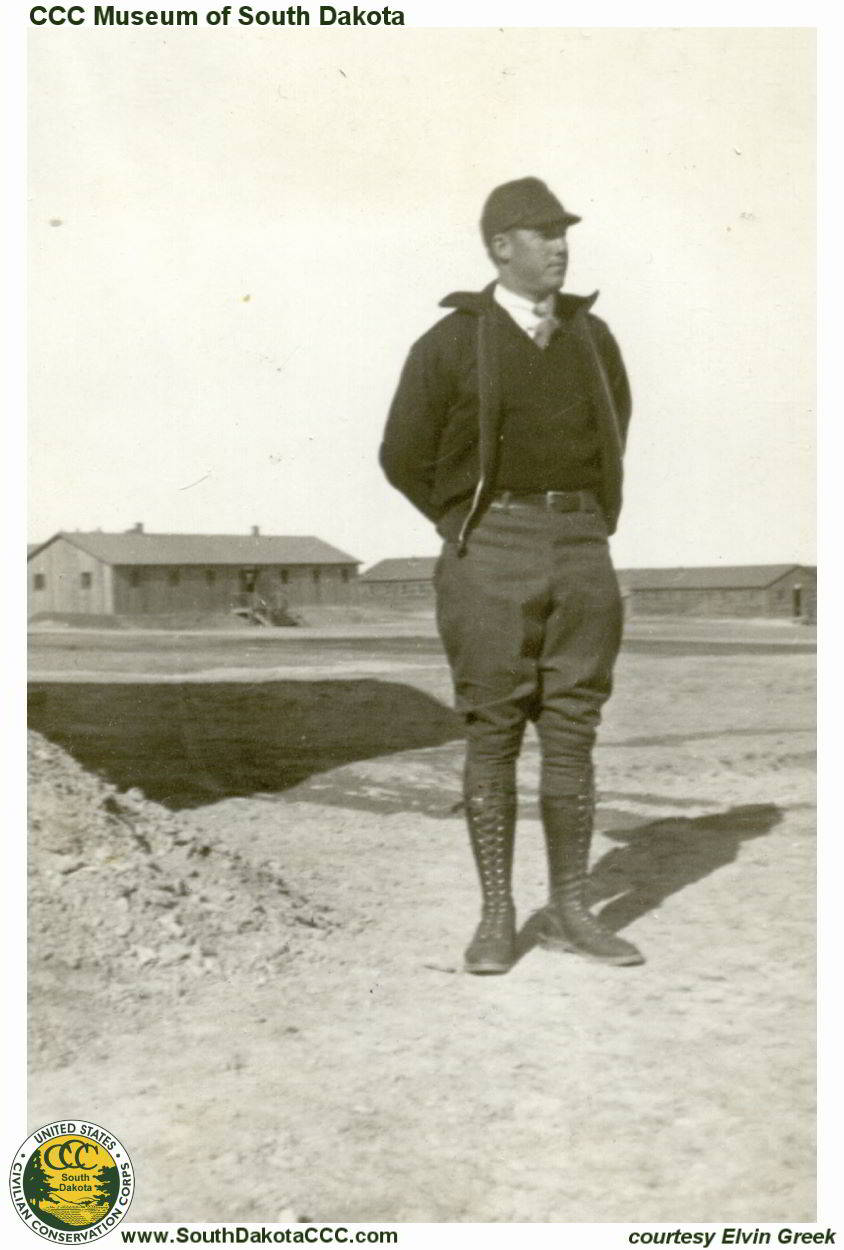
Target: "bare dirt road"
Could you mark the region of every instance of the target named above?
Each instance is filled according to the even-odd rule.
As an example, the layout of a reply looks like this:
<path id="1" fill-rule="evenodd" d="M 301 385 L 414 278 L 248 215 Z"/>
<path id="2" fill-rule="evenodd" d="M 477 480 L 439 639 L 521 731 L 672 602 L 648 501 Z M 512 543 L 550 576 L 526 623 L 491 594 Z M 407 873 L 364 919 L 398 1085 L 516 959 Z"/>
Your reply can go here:
<path id="1" fill-rule="evenodd" d="M 724 623 L 651 624 L 630 631 L 597 752 L 601 801 L 591 886 L 596 907 L 648 955 L 642 968 L 606 968 L 532 947 L 530 916 L 543 900 L 542 843 L 536 808 L 537 755 L 532 743 L 524 755 L 517 874 L 523 956 L 506 978 L 471 978 L 460 973 L 460 954 L 475 922 L 476 890 L 458 803 L 461 747 L 443 660 L 427 626 L 381 639 L 288 631 L 285 637 L 229 639 L 38 634 L 32 646 L 30 1127 L 73 1113 L 107 1125 L 127 1144 L 138 1173 L 132 1217 L 139 1220 L 806 1221 L 814 1219 L 813 659 L 805 635 L 779 625 Z"/>

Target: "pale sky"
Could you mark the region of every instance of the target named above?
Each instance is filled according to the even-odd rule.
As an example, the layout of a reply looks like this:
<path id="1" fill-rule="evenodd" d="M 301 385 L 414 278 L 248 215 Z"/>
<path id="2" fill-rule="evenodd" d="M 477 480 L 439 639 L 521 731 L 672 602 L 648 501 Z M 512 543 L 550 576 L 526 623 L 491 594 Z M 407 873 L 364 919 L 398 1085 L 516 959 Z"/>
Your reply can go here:
<path id="1" fill-rule="evenodd" d="M 583 221 L 571 231 L 570 292 L 602 291 L 595 309 L 612 326 L 628 365 L 634 396 L 623 515 L 613 552 L 619 566 L 814 561 L 814 35 L 802 28 L 596 28 L 199 29 L 41 29 L 30 32 L 30 540 L 42 540 L 60 528 L 123 530 L 140 520 L 152 531 L 314 533 L 370 564 L 384 556 L 434 554 L 440 542 L 429 523 L 385 483 L 376 459 L 386 412 L 408 346 L 442 314 L 437 301 L 451 289 L 483 286 L 493 276 L 476 227 L 485 194 L 501 180 L 539 175 Z"/>

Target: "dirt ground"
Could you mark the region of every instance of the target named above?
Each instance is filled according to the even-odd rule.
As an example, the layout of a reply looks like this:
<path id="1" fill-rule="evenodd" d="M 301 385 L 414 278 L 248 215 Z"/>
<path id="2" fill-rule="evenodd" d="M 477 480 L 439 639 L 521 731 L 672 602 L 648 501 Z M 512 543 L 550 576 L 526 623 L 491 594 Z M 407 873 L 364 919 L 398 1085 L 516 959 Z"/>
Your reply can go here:
<path id="1" fill-rule="evenodd" d="M 461 953 L 476 921 L 476 885 L 459 807 L 460 728 L 451 711 L 448 674 L 427 617 L 375 637 L 372 624 L 211 636 L 39 630 L 33 636 L 31 701 L 30 1128 L 67 1115 L 85 1116 L 112 1129 L 128 1147 L 138 1173 L 133 1220 L 556 1221 L 810 1221 L 814 1219 L 814 959 L 813 656 L 809 631 L 763 622 L 631 622 L 597 751 L 600 799 L 591 884 L 596 910 L 644 949 L 643 967 L 609 968 L 532 947 L 530 915 L 544 901 L 543 849 L 536 808 L 537 750 L 531 739 L 524 754 L 516 878 L 523 955 L 507 977 L 477 979 L 460 973 Z"/>

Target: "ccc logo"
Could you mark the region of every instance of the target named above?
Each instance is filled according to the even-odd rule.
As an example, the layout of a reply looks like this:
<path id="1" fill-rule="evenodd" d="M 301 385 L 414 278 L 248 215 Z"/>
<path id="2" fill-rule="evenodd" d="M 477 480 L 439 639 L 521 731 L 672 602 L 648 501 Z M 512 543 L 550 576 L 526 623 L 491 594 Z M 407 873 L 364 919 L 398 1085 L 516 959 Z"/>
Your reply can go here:
<path id="1" fill-rule="evenodd" d="M 97 1154 L 97 1147 L 81 1140 L 72 1138 L 62 1143 L 52 1143 L 43 1154 L 43 1160 L 46 1166 L 54 1170 L 70 1169 L 91 1170 L 97 1166 L 97 1162 L 87 1165 L 81 1162 L 80 1156 L 85 1152 Z"/>

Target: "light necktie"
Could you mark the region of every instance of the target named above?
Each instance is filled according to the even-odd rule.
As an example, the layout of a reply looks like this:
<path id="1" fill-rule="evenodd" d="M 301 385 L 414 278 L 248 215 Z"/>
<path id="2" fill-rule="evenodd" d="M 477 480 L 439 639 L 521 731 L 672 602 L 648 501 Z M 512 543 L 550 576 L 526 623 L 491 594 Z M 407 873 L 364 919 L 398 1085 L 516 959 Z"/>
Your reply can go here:
<path id="1" fill-rule="evenodd" d="M 532 334 L 533 340 L 542 350 L 547 347 L 554 333 L 561 324 L 558 318 L 545 307 L 538 305 L 534 307 L 534 313 L 542 318 L 534 328 Z"/>

